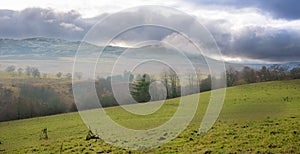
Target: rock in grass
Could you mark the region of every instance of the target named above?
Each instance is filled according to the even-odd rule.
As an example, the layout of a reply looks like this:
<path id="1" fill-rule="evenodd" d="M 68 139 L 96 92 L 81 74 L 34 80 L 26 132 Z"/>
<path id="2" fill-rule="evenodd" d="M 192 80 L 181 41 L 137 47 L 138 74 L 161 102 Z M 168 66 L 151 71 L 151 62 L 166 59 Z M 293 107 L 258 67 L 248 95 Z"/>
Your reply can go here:
<path id="1" fill-rule="evenodd" d="M 161 141 L 166 139 L 167 138 L 161 137 L 157 140 Z"/>
<path id="2" fill-rule="evenodd" d="M 93 139 L 100 139 L 100 137 L 96 135 L 90 130 L 89 131 L 86 137 L 86 141 Z"/>
<path id="3" fill-rule="evenodd" d="M 210 150 L 208 150 L 203 153 L 205 154 L 211 154 L 213 152 Z"/>

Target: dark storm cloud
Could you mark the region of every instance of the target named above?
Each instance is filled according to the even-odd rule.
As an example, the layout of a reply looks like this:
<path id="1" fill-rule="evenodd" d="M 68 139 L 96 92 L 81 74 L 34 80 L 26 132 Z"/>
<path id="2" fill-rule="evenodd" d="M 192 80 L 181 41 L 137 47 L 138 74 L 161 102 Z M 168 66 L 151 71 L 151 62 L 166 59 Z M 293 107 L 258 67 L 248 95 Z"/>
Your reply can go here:
<path id="1" fill-rule="evenodd" d="M 80 14 L 76 11 L 62 12 L 57 12 L 51 9 L 33 8 L 28 8 L 21 11 L 4 10 L 0 10 L 0 38 L 20 38 L 35 37 L 39 36 L 44 37 L 52 37 L 65 39 L 72 40 L 81 40 L 84 36 L 96 23 L 100 21 L 105 17 L 110 15 L 104 13 L 98 16 L 91 18 L 82 18 Z M 151 39 L 156 40 L 161 40 L 167 35 L 171 34 L 171 31 L 166 29 L 150 27 L 139 27 L 128 31 L 118 38 L 120 41 L 124 40 L 124 41 L 128 40 L 132 41 L 147 40 Z M 106 30 L 104 31 L 108 34 L 115 30 L 119 26 L 126 24 L 136 23 L 136 21 L 144 21 L 148 20 L 147 15 L 147 11 L 143 10 L 137 10 L 134 12 L 128 12 L 119 14 L 112 20 L 108 23 L 102 23 L 102 28 Z M 158 23 L 163 22 L 178 23 L 178 20 L 184 22 L 188 24 L 192 20 L 179 16 L 175 17 L 163 18 L 160 19 L 160 15 L 158 13 L 156 19 Z M 102 37 L 107 37 L 105 36 L 99 36 Z"/>
<path id="2" fill-rule="evenodd" d="M 300 8 L 299 10 L 300 5 L 300 1 L 298 0 L 271 0 L 273 1 L 261 0 L 263 1 L 258 1 L 260 2 L 258 6 L 261 8 L 265 8 L 268 11 L 272 13 L 275 17 L 289 19 L 300 19 Z"/>
<path id="3" fill-rule="evenodd" d="M 92 24 L 87 21 L 81 18 L 80 14 L 75 11 L 71 11 L 64 13 L 60 12 L 56 12 L 50 9 L 33 8 L 30 8 L 20 11 L 0 10 L 0 30 L 1 32 L 0 37 L 9 38 L 14 37 L 12 38 L 33 37 L 37 36 L 52 37 L 58 37 L 66 39 L 81 39 L 91 25 Z"/>
<path id="4" fill-rule="evenodd" d="M 299 30 L 284 28 L 278 28 L 270 27 L 262 25 L 252 26 L 245 26 L 238 30 L 234 31 L 230 29 L 231 23 L 225 20 L 208 20 L 204 22 L 204 23 L 213 36 L 221 51 L 224 56 L 234 58 L 242 58 L 260 60 L 272 62 L 296 61 L 300 61 L 300 32 Z"/>
<path id="5" fill-rule="evenodd" d="M 221 7 L 228 7 L 237 8 L 252 7 L 257 8 L 261 10 L 266 12 L 271 13 L 272 16 L 276 18 L 282 18 L 290 20 L 296 19 L 300 19 L 300 11 L 299 7 L 300 5 L 300 1 L 298 0 L 203 0 L 199 1 L 195 0 L 191 0 L 191 2 L 204 5 L 213 5 Z"/>
<path id="6" fill-rule="evenodd" d="M 299 31 L 283 29 L 278 29 L 267 27 L 262 27 L 256 26 L 254 27 L 247 27 L 245 28 L 237 34 L 233 34 L 231 39 L 232 39 L 228 48 L 226 48 L 230 50 L 224 50 L 223 53 L 230 56 L 235 57 L 246 57 L 246 58 L 263 60 L 272 61 L 300 61 L 300 35 Z"/>

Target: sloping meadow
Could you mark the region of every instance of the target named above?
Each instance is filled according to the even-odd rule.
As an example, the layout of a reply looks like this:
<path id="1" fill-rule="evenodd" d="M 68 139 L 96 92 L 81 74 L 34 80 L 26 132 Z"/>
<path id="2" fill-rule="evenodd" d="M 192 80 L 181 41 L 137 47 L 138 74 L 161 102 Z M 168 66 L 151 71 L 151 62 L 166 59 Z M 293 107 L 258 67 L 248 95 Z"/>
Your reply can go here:
<path id="1" fill-rule="evenodd" d="M 300 127 L 299 121 L 300 119 L 300 80 L 291 80 L 287 81 L 282 81 L 258 83 L 227 88 L 226 99 L 222 111 L 218 120 L 213 127 L 205 135 L 199 135 L 199 127 L 210 97 L 210 92 L 201 93 L 199 104 L 196 115 L 190 124 L 179 136 L 168 143 L 157 148 L 139 151 L 132 151 L 115 147 L 101 140 L 92 140 L 86 141 L 85 137 L 90 129 L 83 123 L 78 113 L 72 113 L 29 119 L 4 122 L 0 122 L 0 150 L 4 153 L 56 153 L 60 152 L 69 153 L 93 153 L 97 152 L 102 153 L 110 152 L 117 153 L 173 153 L 177 152 L 182 153 L 214 153 L 219 152 L 224 153 L 247 153 L 251 152 L 262 153 L 299 153 L 300 137 L 299 133 Z M 126 127 L 136 129 L 147 129 L 159 126 L 172 117 L 179 102 L 179 98 L 169 100 L 156 112 L 150 115 L 142 116 L 133 115 L 118 107 L 105 108 L 105 112 L 116 122 Z M 44 128 L 48 128 L 48 140 L 40 139 L 41 132 Z M 93 110 L 85 112 L 95 112 Z"/>

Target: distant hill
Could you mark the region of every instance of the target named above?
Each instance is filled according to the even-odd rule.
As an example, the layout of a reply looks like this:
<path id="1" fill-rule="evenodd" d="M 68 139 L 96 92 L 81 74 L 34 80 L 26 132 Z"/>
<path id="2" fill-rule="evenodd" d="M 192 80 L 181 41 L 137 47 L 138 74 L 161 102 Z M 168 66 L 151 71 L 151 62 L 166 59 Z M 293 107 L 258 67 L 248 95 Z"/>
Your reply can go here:
<path id="1" fill-rule="evenodd" d="M 95 52 L 99 52 L 100 47 L 85 42 L 75 41 L 69 41 L 61 39 L 37 37 L 37 38 L 15 39 L 0 39 L 0 56 L 11 56 L 32 55 L 37 55 L 49 57 L 73 57 L 76 53 L 77 49 L 81 44 L 81 49 L 83 49 L 87 54 Z M 105 49 L 108 51 L 116 52 L 123 48 L 119 47 L 109 46 Z"/>
<path id="2" fill-rule="evenodd" d="M 78 48 L 80 45 L 81 53 L 89 55 L 96 55 L 93 57 L 97 57 L 99 52 L 101 51 L 103 47 L 95 45 L 90 44 L 86 42 L 61 40 L 63 39 L 50 38 L 36 37 L 38 38 L 14 39 L 0 39 L 0 65 L 2 65 L 2 71 L 8 66 L 12 65 L 23 68 L 29 65 L 39 68 L 43 72 L 50 73 L 65 72 L 72 72 L 72 63 Z M 170 49 L 165 46 L 161 45 L 150 45 L 139 48 L 127 48 L 115 46 L 109 46 L 105 47 L 104 52 L 101 56 L 102 56 L 108 59 L 105 61 L 115 61 L 117 57 L 126 51 L 130 50 L 129 54 L 125 55 L 124 63 L 140 61 L 140 58 L 151 58 L 149 57 L 163 58 L 161 57 L 172 59 L 172 63 L 180 66 L 184 70 L 185 64 L 178 62 L 178 58 L 174 57 L 176 56 L 174 49 Z M 208 72 L 206 61 L 213 61 L 218 63 L 219 61 L 206 57 L 199 55 L 195 55 L 187 52 L 186 55 L 190 60 L 194 66 L 203 70 L 203 72 Z M 235 67 L 240 67 L 242 65 L 233 64 L 229 64 Z M 180 55 L 177 51 L 177 56 L 181 56 Z M 35 62 L 31 63 L 33 59 Z M 103 66 L 108 68 L 108 66 Z M 56 66 L 59 65 L 59 68 Z"/>
<path id="3" fill-rule="evenodd" d="M 44 72 L 56 73 L 60 71 L 65 72 L 71 72 L 72 63 L 68 63 L 64 60 L 62 60 L 62 57 L 67 57 L 71 58 L 67 62 L 71 62 L 75 55 L 80 44 L 81 52 L 85 53 L 89 55 L 93 55 L 97 56 L 100 51 L 102 47 L 85 42 L 75 41 L 71 41 L 60 39 L 53 38 L 35 37 L 37 38 L 15 39 L 0 39 L 0 60 L 6 60 L 1 62 L 0 63 L 4 68 L 12 64 L 18 67 L 25 67 L 32 64 L 28 62 L 21 62 L 28 60 L 54 60 L 53 62 L 49 62 L 46 64 L 43 62 L 35 62 L 35 67 L 39 68 Z M 150 52 L 154 56 L 160 57 L 164 56 L 169 57 L 175 56 L 173 55 L 174 50 L 160 44 L 156 45 L 150 45 L 139 48 L 127 48 L 115 46 L 106 46 L 103 56 L 107 58 L 115 58 L 120 55 L 125 51 L 129 50 L 132 52 L 126 55 L 128 59 L 132 60 L 137 59 L 140 57 L 147 57 Z M 219 63 L 220 61 L 216 60 L 200 55 L 196 55 L 193 53 L 185 52 L 186 56 L 190 59 L 194 66 L 201 69 L 205 72 L 207 72 L 208 68 L 206 61 L 211 61 Z M 240 64 L 225 62 L 226 68 L 232 67 L 237 70 L 241 70 L 244 66 L 248 66 L 259 69 L 263 66 L 271 67 L 271 64 Z M 294 63 L 277 64 L 290 70 L 295 67 L 300 67 L 300 62 L 292 62 Z M 60 63 L 60 68 L 65 68 L 62 70 L 56 70 L 58 66 L 54 66 L 58 59 Z M 175 59 L 174 63 L 178 63 L 176 58 L 173 57 Z M 20 60 L 16 62 L 14 60 Z"/>

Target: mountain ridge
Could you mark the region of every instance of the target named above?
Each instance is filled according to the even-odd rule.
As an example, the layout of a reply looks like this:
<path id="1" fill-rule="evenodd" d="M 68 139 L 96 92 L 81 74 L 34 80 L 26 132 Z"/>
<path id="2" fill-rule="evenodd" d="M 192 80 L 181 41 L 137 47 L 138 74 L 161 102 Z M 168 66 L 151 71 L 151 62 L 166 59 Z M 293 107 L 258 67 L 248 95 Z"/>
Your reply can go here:
<path id="1" fill-rule="evenodd" d="M 79 46 L 82 51 L 88 54 L 96 53 L 103 49 L 103 46 L 99 46 L 91 44 L 87 42 L 66 40 L 58 38 L 38 37 L 33 37 L 29 38 L 16 39 L 6 38 L 0 38 L 0 55 L 1 59 L 13 58 L 18 59 L 22 59 L 22 56 L 45 57 L 41 59 L 47 58 L 66 57 L 74 57 L 76 53 Z M 104 51 L 110 54 L 119 55 L 127 49 L 139 50 L 143 49 L 160 48 L 165 48 L 171 50 L 171 49 L 161 44 L 156 44 L 154 45 L 147 45 L 142 47 L 136 48 L 131 48 L 116 46 L 109 45 L 105 47 Z M 261 64 L 260 63 L 254 64 L 240 64 L 225 62 L 228 67 L 232 66 L 240 69 L 245 66 L 248 66 L 254 68 L 259 69 L 263 66 L 270 67 L 275 64 Z M 289 62 L 285 63 L 277 64 L 275 65 L 286 68 L 290 70 L 296 67 L 300 67 L 300 62 Z"/>

